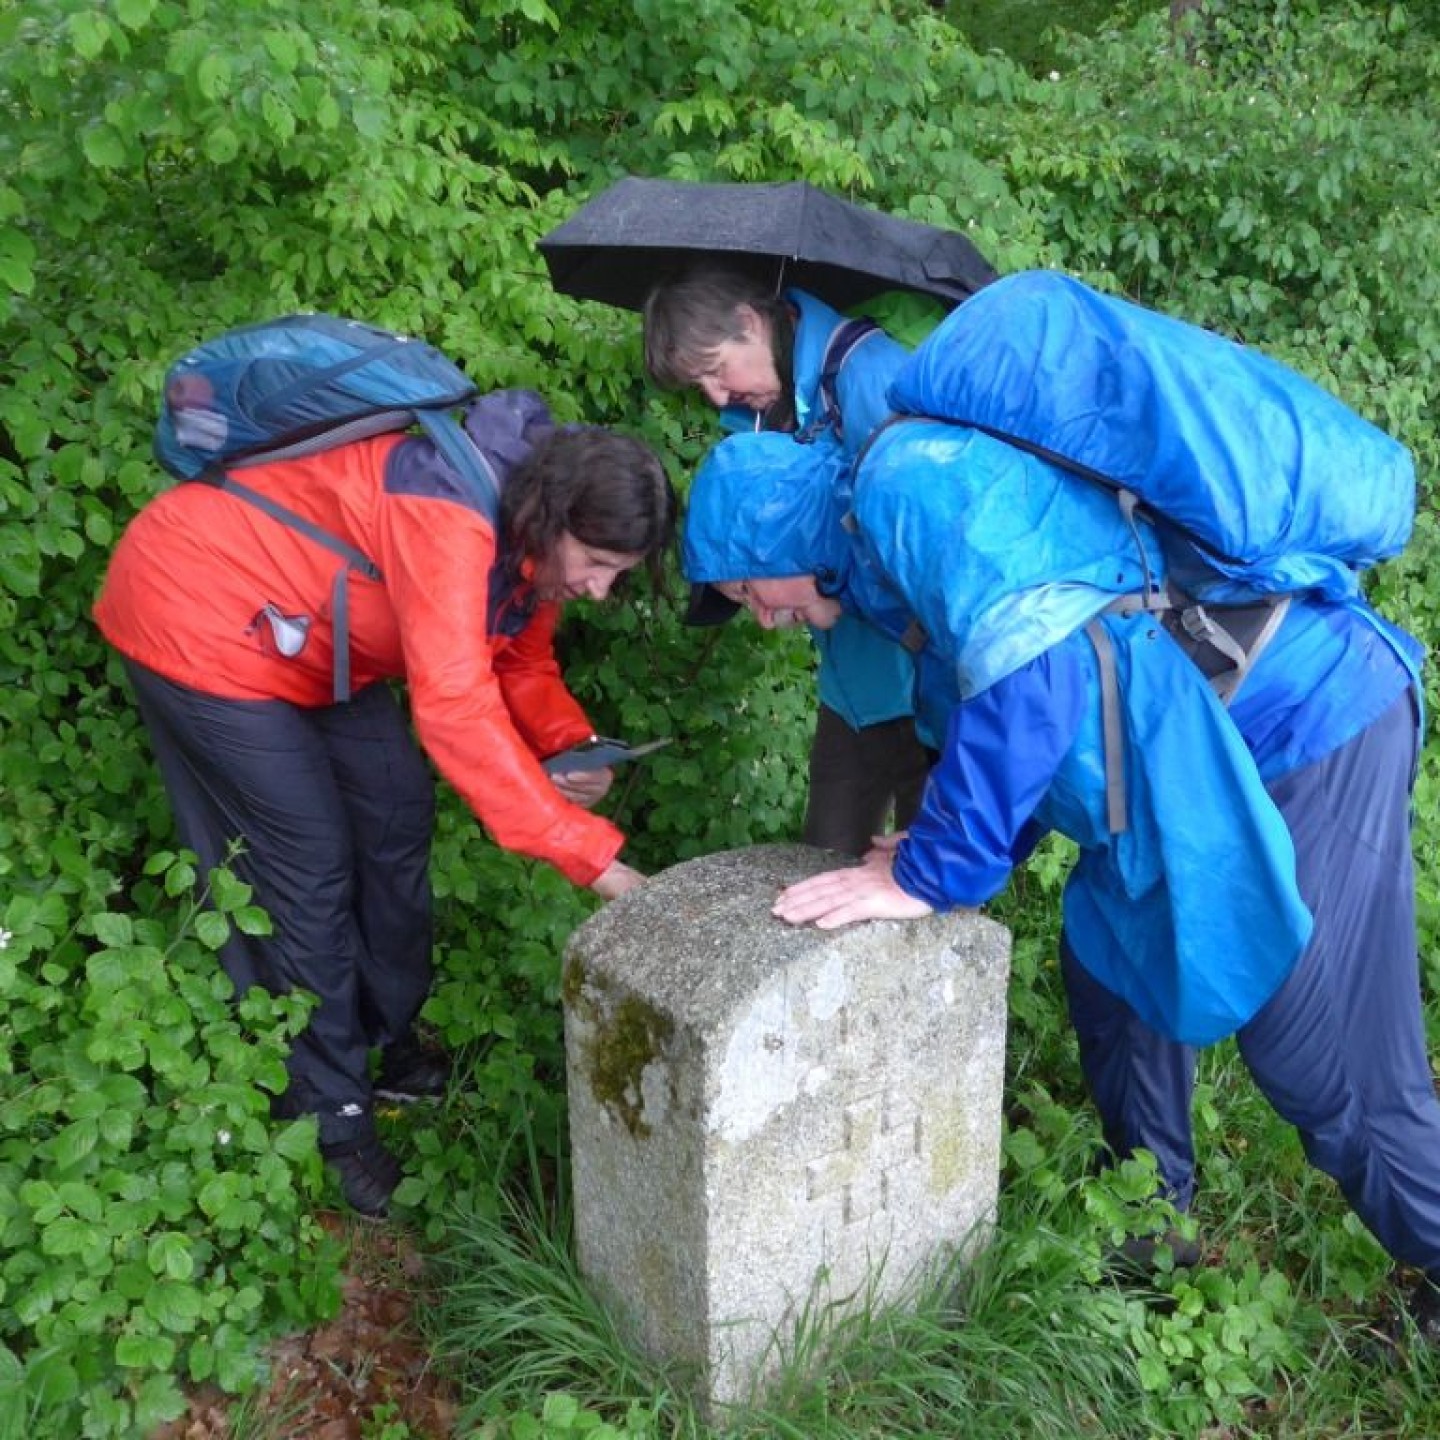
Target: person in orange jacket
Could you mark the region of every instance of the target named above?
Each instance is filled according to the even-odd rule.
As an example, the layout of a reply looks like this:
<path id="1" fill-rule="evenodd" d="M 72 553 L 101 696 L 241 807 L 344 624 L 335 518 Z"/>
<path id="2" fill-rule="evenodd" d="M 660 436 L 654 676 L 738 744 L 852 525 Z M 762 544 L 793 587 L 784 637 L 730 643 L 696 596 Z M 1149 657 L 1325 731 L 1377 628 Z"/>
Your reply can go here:
<path id="1" fill-rule="evenodd" d="M 382 1217 L 402 1171 L 375 1134 L 374 1096 L 405 1100 L 445 1090 L 445 1059 L 417 1043 L 412 1026 L 430 988 L 432 928 L 428 862 L 435 807 L 428 755 L 501 847 L 551 863 L 573 882 L 611 900 L 644 880 L 620 859 L 624 834 L 591 810 L 612 783 L 609 769 L 548 774 L 542 761 L 594 736 L 593 726 L 563 683 L 552 640 L 565 601 L 605 598 L 622 574 L 644 564 L 656 578 L 675 529 L 676 497 L 658 457 L 639 440 L 596 427 L 556 428 L 538 394 L 501 390 L 472 404 L 464 425 L 501 484 L 497 517 L 489 519 L 427 437 L 392 432 L 308 457 L 246 467 L 243 482 L 370 560 L 379 579 L 351 572 L 336 589 L 338 558 L 325 544 L 213 485 L 187 482 L 161 492 L 134 519 L 118 544 L 94 612 L 99 628 L 124 659 L 182 837 L 206 868 L 229 863 L 273 920 L 270 937 L 232 934 L 220 957 L 237 990 L 312 991 L 318 1002 L 292 1051 L 281 1113 L 316 1115 L 321 1149 L 355 1211 Z M 335 701 L 336 594 L 345 596 L 352 697 Z M 418 748 L 390 682 L 404 680 Z"/>

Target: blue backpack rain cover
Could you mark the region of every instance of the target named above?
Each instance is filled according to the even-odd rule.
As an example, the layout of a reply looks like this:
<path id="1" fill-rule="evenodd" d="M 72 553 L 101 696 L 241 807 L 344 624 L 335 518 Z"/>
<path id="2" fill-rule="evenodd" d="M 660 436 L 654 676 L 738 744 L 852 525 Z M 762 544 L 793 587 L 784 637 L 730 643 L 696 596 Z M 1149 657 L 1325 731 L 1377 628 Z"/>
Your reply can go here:
<path id="1" fill-rule="evenodd" d="M 1014 444 L 1092 481 L 1133 494 L 1157 524 L 1176 583 L 1197 600 L 1238 605 L 1259 595 L 1311 590 L 1339 600 L 1358 593 L 1357 570 L 1398 554 L 1409 538 L 1415 507 L 1414 465 L 1407 449 L 1312 382 L 1263 354 L 1197 327 L 1092 290 L 1071 276 L 1035 270 L 1000 279 L 964 302 L 921 344 L 891 386 L 890 401 L 899 412 L 954 420 Z"/>
<path id="2" fill-rule="evenodd" d="M 477 396 L 476 387 L 455 364 L 429 345 L 364 323 L 322 314 L 296 314 L 235 329 L 198 345 L 174 363 L 166 373 L 153 450 L 159 464 L 178 478 L 212 483 L 304 534 L 342 559 L 333 588 L 335 651 L 334 699 L 349 699 L 347 577 L 353 571 L 380 581 L 380 569 L 357 549 L 229 474 L 236 468 L 315 454 L 355 440 L 420 425 L 492 523 L 498 510 L 499 491 L 495 474 L 452 412 Z"/>

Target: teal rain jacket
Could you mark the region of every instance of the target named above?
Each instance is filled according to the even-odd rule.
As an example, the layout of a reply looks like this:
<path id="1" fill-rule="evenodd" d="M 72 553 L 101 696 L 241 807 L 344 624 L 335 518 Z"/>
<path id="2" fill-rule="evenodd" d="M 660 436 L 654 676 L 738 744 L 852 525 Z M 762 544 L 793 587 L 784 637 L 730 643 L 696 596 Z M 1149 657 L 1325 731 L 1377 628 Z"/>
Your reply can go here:
<path id="1" fill-rule="evenodd" d="M 820 381 L 830 340 L 847 318 L 804 291 L 788 290 L 784 298 L 799 311 L 791 363 L 798 434 L 815 430 L 828 434 L 852 456 L 890 412 L 887 390 L 910 352 L 880 330 L 865 337 L 850 354 L 834 382 L 838 417 L 827 417 Z M 821 701 L 856 729 L 912 715 L 916 681 L 911 658 L 905 651 L 858 616 L 847 614 L 832 631 L 811 631 L 818 658 L 818 690 Z M 737 432 L 754 430 L 754 412 L 733 407 L 721 412 L 726 429 Z"/>
<path id="2" fill-rule="evenodd" d="M 692 581 L 813 574 L 821 588 L 896 636 L 916 617 L 926 634 L 921 673 L 927 716 L 948 721 L 948 739 L 919 816 L 898 851 L 894 875 L 904 888 L 940 908 L 988 900 L 1044 830 L 1064 832 L 1082 849 L 1064 895 L 1067 933 L 1080 961 L 1156 1029 L 1186 1043 L 1207 1044 L 1246 1023 L 1281 983 L 1308 940 L 1312 920 L 1295 887 L 1293 846 L 1246 739 L 1261 736 L 1267 766 L 1309 763 L 1361 730 L 1406 686 L 1410 643 L 1354 600 L 1337 606 L 1298 603 L 1227 714 L 1197 669 L 1152 619 L 1107 613 L 1111 599 L 1165 579 L 1163 555 L 1146 526 L 1136 538 L 1106 493 L 1032 456 L 958 425 L 916 421 L 890 426 L 861 460 L 847 513 L 848 463 L 833 446 L 796 447 L 773 435 L 733 436 L 708 456 L 691 487 L 684 564 Z M 1086 625 L 1093 619 L 1110 637 L 1118 679 L 1127 823 L 1117 834 L 1108 825 L 1099 668 Z M 1252 686 L 1264 704 L 1241 710 Z"/>

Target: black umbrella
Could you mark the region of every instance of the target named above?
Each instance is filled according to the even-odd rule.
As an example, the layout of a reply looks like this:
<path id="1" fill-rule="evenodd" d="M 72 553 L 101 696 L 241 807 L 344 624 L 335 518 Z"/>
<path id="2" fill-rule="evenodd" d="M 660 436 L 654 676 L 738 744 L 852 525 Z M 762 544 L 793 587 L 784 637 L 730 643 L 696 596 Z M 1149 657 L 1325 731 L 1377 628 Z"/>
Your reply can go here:
<path id="1" fill-rule="evenodd" d="M 556 291 L 639 311 L 654 284 L 700 258 L 719 257 L 748 269 L 778 289 L 791 284 L 810 291 L 838 309 L 848 309 L 886 290 L 903 289 L 934 296 L 954 306 L 997 277 L 996 272 L 963 234 L 895 217 L 842 200 L 804 182 L 760 183 L 702 183 L 626 177 L 593 198 L 539 242 Z"/>

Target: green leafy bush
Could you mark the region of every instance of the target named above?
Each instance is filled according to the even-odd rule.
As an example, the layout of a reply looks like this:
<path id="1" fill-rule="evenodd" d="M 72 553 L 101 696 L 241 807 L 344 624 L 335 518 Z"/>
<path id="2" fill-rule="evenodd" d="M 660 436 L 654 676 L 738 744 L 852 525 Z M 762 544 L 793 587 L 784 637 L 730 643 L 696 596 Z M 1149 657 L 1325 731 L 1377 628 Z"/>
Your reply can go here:
<path id="1" fill-rule="evenodd" d="M 23 1417 L 30 1434 L 145 1434 L 184 1409 L 180 1381 L 214 1380 L 235 1391 L 258 1379 L 255 1335 L 307 1321 L 337 1304 L 335 1253 L 311 1214 L 320 1176 L 312 1121 L 273 1124 L 266 1099 L 284 1088 L 288 1040 L 304 1022 L 308 1001 L 253 992 L 236 1004 L 212 953 L 234 926 L 263 932 L 269 921 L 249 904 L 248 889 L 222 870 L 211 876 L 206 909 L 192 897 L 196 876 L 189 860 L 161 852 L 148 865 L 137 908 L 79 911 L 61 889 L 12 897 L 3 910 L 0 991 L 11 1038 L 0 1064 L 0 1364 L 5 1370 L 0 1416 Z"/>
<path id="2" fill-rule="evenodd" d="M 622 7 L 571 0 L 321 0 L 30 0 L 0 5 L 0 828 L 0 988 L 10 1029 L 0 1090 L 0 1424 L 34 1435 L 137 1435 L 177 1407 L 180 1381 L 210 1376 L 237 1390 L 253 1377 L 260 1336 L 320 1316 L 334 1302 L 335 1260 L 308 1218 L 319 1176 L 307 1130 L 271 1124 L 266 1110 L 298 1007 L 226 995 L 211 953 L 223 923 L 260 923 L 230 881 L 216 877 L 216 914 L 200 913 L 122 677 L 87 618 L 114 537 L 163 480 L 147 453 L 163 366 L 198 336 L 283 310 L 326 309 L 421 333 L 466 362 L 479 384 L 539 387 L 563 419 L 622 424 L 654 442 L 682 483 L 716 431 L 702 407 L 646 389 L 634 316 L 552 294 L 535 240 L 620 172 L 750 181 L 803 177 L 903 215 L 963 228 L 1002 270 L 1050 264 L 1263 347 L 1328 385 L 1412 446 L 1428 498 L 1408 554 L 1372 577 L 1377 604 L 1431 643 L 1440 632 L 1433 494 L 1440 392 L 1440 280 L 1433 94 L 1440 58 L 1434 17 L 1399 5 L 1253 0 L 1211 7 L 1213 25 L 1177 41 L 1159 5 L 1090 40 L 1045 36 L 1044 64 L 979 52 L 931 5 L 638 0 Z M 568 671 L 601 730 L 674 741 L 622 777 L 611 805 L 642 868 L 796 832 L 812 701 L 805 642 L 739 626 L 687 633 L 669 598 L 640 592 L 634 605 L 578 613 L 562 635 Z M 468 1083 L 434 1120 L 386 1120 L 411 1169 L 400 1196 L 432 1236 L 443 1226 L 434 1197 L 460 1191 L 494 1212 L 493 1167 L 518 1116 L 554 1151 L 563 1143 L 558 951 L 593 903 L 545 869 L 497 852 L 448 794 L 435 844 L 439 979 L 425 1018 L 460 1054 Z M 1257 1177 L 1254 1154 L 1280 1151 L 1221 1053 L 1199 1109 L 1217 1210 L 1237 1252 L 1276 1262 L 1298 1302 L 1373 1285 L 1378 1260 L 1327 1193 L 1304 1190 L 1319 1236 L 1293 1226 L 1303 1164 Z M 1017 932 L 1010 1175 L 1033 1193 L 1066 1193 L 1080 1092 L 1054 966 L 1055 897 L 1067 852 L 1047 845 L 999 908 Z M 1232 1286 L 1184 1298 L 1169 1330 L 1145 1322 L 1130 1346 L 1177 1387 L 1167 1423 L 1221 1422 L 1294 1357 L 1273 1343 L 1287 1294 L 1245 1270 Z M 1440 977 L 1436 761 L 1429 749 L 1416 799 L 1422 940 L 1430 994 Z M 591 1422 L 579 1395 L 531 1422 L 575 1431 Z"/>

